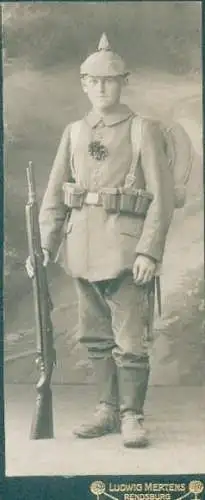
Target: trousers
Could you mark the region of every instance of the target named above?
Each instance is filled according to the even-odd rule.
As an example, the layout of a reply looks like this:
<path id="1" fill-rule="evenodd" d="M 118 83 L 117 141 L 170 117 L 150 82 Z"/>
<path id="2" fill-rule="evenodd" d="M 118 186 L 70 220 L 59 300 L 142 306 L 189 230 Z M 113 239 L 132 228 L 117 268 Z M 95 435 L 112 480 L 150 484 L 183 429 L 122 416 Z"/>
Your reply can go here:
<path id="1" fill-rule="evenodd" d="M 127 368 L 137 368 L 142 361 L 148 359 L 148 350 L 149 344 L 147 340 L 147 334 L 149 313 L 148 294 L 148 290 L 146 285 L 138 286 L 134 283 L 131 271 L 126 271 L 116 278 L 97 282 L 90 282 L 82 278 L 75 279 L 79 307 L 78 311 L 79 317 L 79 339 L 80 343 L 84 344 L 88 351 L 88 357 L 98 359 L 112 356 L 117 366 Z"/>

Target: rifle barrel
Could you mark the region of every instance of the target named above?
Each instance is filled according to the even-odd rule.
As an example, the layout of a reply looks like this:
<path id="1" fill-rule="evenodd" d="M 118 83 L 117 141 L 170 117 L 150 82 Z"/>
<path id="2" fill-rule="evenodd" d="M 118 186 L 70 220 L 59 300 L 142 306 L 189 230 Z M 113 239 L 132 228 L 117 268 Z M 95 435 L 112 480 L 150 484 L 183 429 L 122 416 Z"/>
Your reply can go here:
<path id="1" fill-rule="evenodd" d="M 35 203 L 36 201 L 36 192 L 35 179 L 34 175 L 33 162 L 29 160 L 29 164 L 26 169 L 27 176 L 28 190 L 28 202 L 31 203 Z"/>

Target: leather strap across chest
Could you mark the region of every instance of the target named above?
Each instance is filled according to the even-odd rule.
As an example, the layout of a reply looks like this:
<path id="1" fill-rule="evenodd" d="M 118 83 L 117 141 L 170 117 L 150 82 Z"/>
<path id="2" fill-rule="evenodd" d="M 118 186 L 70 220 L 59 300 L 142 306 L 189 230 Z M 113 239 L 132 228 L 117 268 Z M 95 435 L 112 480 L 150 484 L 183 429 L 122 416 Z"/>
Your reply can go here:
<path id="1" fill-rule="evenodd" d="M 143 122 L 142 118 L 138 115 L 134 115 L 134 116 L 131 122 L 130 132 L 131 136 L 132 159 L 129 171 L 127 175 L 126 175 L 124 187 L 129 188 L 133 186 L 136 180 L 135 173 L 137 166 L 140 153 L 142 136 L 142 130 Z M 77 144 L 78 136 L 79 138 L 82 122 L 81 120 L 75 122 L 71 125 L 70 140 L 71 147 L 70 148 L 70 161 L 73 178 L 75 178 L 76 172 L 74 166 L 74 154 Z"/>

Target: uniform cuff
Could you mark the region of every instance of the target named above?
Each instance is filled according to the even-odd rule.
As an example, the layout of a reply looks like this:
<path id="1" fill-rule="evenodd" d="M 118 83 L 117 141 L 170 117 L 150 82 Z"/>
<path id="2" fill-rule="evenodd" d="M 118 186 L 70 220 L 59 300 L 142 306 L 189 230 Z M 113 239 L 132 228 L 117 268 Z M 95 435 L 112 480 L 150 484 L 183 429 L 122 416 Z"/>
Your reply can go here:
<path id="1" fill-rule="evenodd" d="M 139 254 L 139 256 L 141 255 L 146 257 L 150 259 L 153 263 L 157 264 L 158 263 L 157 259 L 150 255 L 149 254 L 137 252 L 136 254 L 136 258 Z"/>

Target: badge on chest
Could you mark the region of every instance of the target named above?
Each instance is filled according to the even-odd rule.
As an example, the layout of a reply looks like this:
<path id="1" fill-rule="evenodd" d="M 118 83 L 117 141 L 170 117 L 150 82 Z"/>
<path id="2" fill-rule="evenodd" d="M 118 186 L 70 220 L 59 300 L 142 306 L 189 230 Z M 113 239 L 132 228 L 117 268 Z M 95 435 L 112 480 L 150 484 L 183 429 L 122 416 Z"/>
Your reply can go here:
<path id="1" fill-rule="evenodd" d="M 99 140 L 95 140 L 89 143 L 88 148 L 89 155 L 93 158 L 98 161 L 103 161 L 108 157 L 109 153 L 107 147 Z"/>

